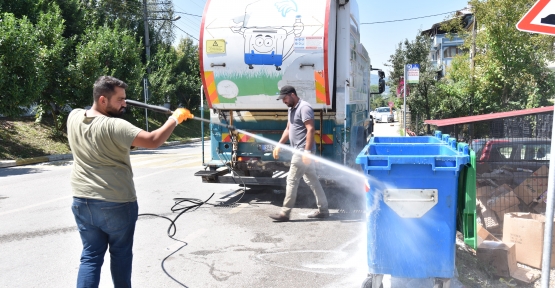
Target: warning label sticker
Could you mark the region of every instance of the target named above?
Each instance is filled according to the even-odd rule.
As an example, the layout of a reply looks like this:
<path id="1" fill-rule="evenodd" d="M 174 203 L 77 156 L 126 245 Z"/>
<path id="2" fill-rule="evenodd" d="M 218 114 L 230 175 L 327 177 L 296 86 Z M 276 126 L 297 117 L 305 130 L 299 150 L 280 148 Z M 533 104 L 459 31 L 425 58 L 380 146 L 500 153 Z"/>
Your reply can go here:
<path id="1" fill-rule="evenodd" d="M 206 46 L 205 44 L 207 54 L 224 54 L 226 53 L 226 49 L 225 44 L 226 46 L 225 40 L 221 39 L 215 39 L 211 40 L 206 40 Z"/>
<path id="2" fill-rule="evenodd" d="M 306 37 L 295 37 L 294 47 L 297 51 L 297 49 L 304 50 L 323 50 L 323 37 L 321 36 L 308 36 Z"/>

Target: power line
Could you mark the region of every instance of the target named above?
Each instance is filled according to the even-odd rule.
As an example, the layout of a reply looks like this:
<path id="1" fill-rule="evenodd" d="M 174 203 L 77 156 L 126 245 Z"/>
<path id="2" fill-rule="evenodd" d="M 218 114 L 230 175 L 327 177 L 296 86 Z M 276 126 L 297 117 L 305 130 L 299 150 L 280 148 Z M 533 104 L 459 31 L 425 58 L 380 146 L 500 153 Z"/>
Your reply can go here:
<path id="1" fill-rule="evenodd" d="M 198 39 L 193 36 L 182 29 L 178 26 L 174 24 L 174 26 L 180 30 L 184 33 L 188 35 L 190 37 L 198 41 L 199 41 Z"/>
<path id="2" fill-rule="evenodd" d="M 362 23 L 360 24 L 362 25 L 369 24 L 367 25 L 376 24 L 384 23 L 395 22 L 406 21 L 411 20 L 424 18 L 436 16 L 448 14 L 456 12 L 461 10 L 454 10 L 456 11 L 452 11 L 438 14 L 424 16 L 411 18 L 402 19 L 385 21 L 376 22 Z"/>
<path id="3" fill-rule="evenodd" d="M 197 15 L 183 12 L 175 11 L 173 12 L 175 13 L 182 14 L 198 17 L 202 17 L 201 15 Z"/>

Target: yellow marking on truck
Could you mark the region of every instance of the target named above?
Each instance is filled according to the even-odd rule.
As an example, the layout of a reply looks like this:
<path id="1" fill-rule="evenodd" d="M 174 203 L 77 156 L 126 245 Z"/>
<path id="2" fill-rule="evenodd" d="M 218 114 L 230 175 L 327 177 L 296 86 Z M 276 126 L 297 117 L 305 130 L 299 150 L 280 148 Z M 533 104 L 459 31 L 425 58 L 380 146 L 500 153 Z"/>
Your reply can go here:
<path id="1" fill-rule="evenodd" d="M 211 40 L 206 40 L 206 46 L 205 44 L 207 54 L 225 54 L 226 52 L 226 44 L 225 40 L 221 39 L 215 39 Z"/>
<path id="2" fill-rule="evenodd" d="M 316 102 L 318 103 L 322 103 L 329 104 L 326 95 L 325 80 L 325 76 L 324 71 L 314 71 L 315 86 L 316 98 Z"/>
<path id="3" fill-rule="evenodd" d="M 238 136 L 238 142 L 256 142 L 255 139 L 255 138 L 239 133 Z M 222 142 L 231 142 L 231 138 L 229 133 L 222 133 Z"/>
<path id="4" fill-rule="evenodd" d="M 318 143 L 327 144 L 333 144 L 333 134 L 323 134 L 322 136 L 318 134 L 315 134 L 315 143 L 320 144 Z"/>
<path id="5" fill-rule="evenodd" d="M 208 99 L 209 100 L 211 104 L 216 104 L 220 103 L 217 92 L 215 80 L 213 71 L 205 71 L 204 74 L 207 87 Z"/>

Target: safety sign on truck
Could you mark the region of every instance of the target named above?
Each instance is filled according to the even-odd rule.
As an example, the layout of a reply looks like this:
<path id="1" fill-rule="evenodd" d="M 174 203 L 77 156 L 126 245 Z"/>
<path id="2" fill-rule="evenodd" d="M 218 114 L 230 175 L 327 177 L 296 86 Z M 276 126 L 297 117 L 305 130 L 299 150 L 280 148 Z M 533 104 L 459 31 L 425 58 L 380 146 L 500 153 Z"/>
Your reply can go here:
<path id="1" fill-rule="evenodd" d="M 206 46 L 205 44 L 207 54 L 225 54 L 226 52 L 226 44 L 225 40 L 221 39 L 215 39 L 211 40 L 206 40 Z"/>

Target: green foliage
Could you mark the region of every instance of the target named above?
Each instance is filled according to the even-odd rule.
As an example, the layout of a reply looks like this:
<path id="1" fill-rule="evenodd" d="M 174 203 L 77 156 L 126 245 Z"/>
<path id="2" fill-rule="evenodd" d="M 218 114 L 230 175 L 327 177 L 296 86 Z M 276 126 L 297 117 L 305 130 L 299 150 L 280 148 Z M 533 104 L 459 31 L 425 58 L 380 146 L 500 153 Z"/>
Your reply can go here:
<path id="1" fill-rule="evenodd" d="M 200 66 L 198 56 L 198 46 L 193 44 L 193 41 L 189 38 L 183 38 L 180 42 L 176 49 L 178 58 L 175 70 L 176 84 L 176 89 L 175 98 L 176 102 L 189 109 L 195 111 L 200 107 L 200 88 L 201 84 L 200 73 Z"/>
<path id="2" fill-rule="evenodd" d="M 151 66 L 152 72 L 149 76 L 149 81 L 151 85 L 150 90 L 151 94 L 148 101 L 150 104 L 161 105 L 167 103 L 172 103 L 176 105 L 174 96 L 177 90 L 175 75 L 174 71 L 175 71 L 177 60 L 177 54 L 174 48 L 170 46 L 166 46 L 164 50 L 160 51 L 153 57 Z"/>
<path id="3" fill-rule="evenodd" d="M 420 64 L 420 69 L 419 84 L 407 84 L 409 92 L 406 102 L 412 112 L 411 115 L 415 120 L 417 115 L 423 115 L 428 119 L 432 119 L 433 115 L 432 113 L 435 109 L 437 97 L 435 93 L 435 86 L 437 75 L 436 67 L 429 64 L 428 57 L 431 45 L 431 39 L 427 36 L 418 34 L 413 42 L 406 40 L 399 44 L 394 54 L 390 56 L 390 64 L 388 64 L 392 69 L 389 75 L 389 79 L 388 86 L 391 87 L 390 94 L 390 98 L 397 98 L 396 94 L 399 81 L 404 75 L 404 66 L 407 64 Z M 400 107 L 403 103 L 403 99 L 399 97 L 395 106 Z"/>
<path id="4" fill-rule="evenodd" d="M 38 21 L 35 26 L 39 40 L 42 45 L 42 53 L 39 59 L 43 64 L 43 71 L 46 76 L 47 82 L 38 101 L 37 121 L 40 121 L 45 113 L 52 113 L 56 130 L 61 130 L 65 119 L 61 113 L 62 109 L 67 103 L 67 75 L 66 63 L 65 56 L 67 52 L 67 44 L 69 41 L 62 35 L 65 28 L 63 19 L 59 8 L 54 2 L 48 6 L 48 11 L 45 13 L 40 13 Z"/>
<path id="5" fill-rule="evenodd" d="M 0 14 L 0 76 L 0 114 L 7 116 L 16 116 L 22 113 L 21 107 L 29 107 L 38 99 L 46 85 L 47 81 L 42 61 L 36 61 L 44 57 L 45 52 L 40 42 L 39 35 L 31 22 L 25 17 L 18 19 L 12 14 L 8 13 Z"/>
<path id="6" fill-rule="evenodd" d="M 125 81 L 129 86 L 126 92 L 128 99 L 141 99 L 142 77 L 144 73 L 144 66 L 141 62 L 140 53 L 142 47 L 141 43 L 137 43 L 131 32 L 125 29 L 122 29 L 117 26 L 113 29 L 106 26 L 88 29 L 83 37 L 83 41 L 77 46 L 75 61 L 70 64 L 69 71 L 71 76 L 70 82 L 74 95 L 71 107 L 82 107 L 92 104 L 92 91 L 93 85 L 97 78 L 102 75 L 110 75 Z"/>
<path id="7" fill-rule="evenodd" d="M 143 84 L 146 62 L 144 38 L 143 0 L 0 0 L 0 74 L 0 114 L 7 116 L 20 116 L 24 108 L 37 105 L 37 122 L 47 121 L 45 116 L 51 116 L 55 129 L 52 135 L 62 135 L 67 114 L 72 108 L 92 105 L 92 85 L 100 75 L 111 75 L 128 82 L 127 98 L 144 101 Z M 184 39 L 177 48 L 170 46 L 174 38 L 171 21 L 163 20 L 174 18 L 172 3 L 147 0 L 148 9 L 152 74 L 148 75 L 150 80 L 150 104 L 161 104 L 170 102 L 172 107 L 185 106 L 194 110 L 199 106 L 200 76 L 198 57 L 198 47 L 189 39 Z M 131 117 L 140 122 L 144 122 L 144 110 L 135 109 L 125 117 Z"/>
<path id="8" fill-rule="evenodd" d="M 451 77 L 455 83 L 462 81 L 458 86 L 469 92 L 472 114 L 480 114 L 551 105 L 548 100 L 552 98 L 555 93 L 555 75 L 547 69 L 547 63 L 555 59 L 553 47 L 555 37 L 551 36 L 522 32 L 516 29 L 516 24 L 529 9 L 536 0 L 471 0 L 471 4 L 477 20 L 477 34 L 475 40 L 468 31 L 461 30 L 459 34 L 464 35 L 466 50 L 470 51 L 474 42 L 476 46 L 475 69 L 469 71 L 470 62 L 467 61 L 451 68 L 450 73 L 458 76 Z M 472 76 L 468 78 L 460 77 L 465 74 Z"/>
<path id="9" fill-rule="evenodd" d="M 200 105 L 200 88 L 201 84 L 200 75 L 200 69 L 198 59 L 198 47 L 194 45 L 191 39 L 187 38 L 181 41 L 176 49 L 170 46 L 166 46 L 164 50 L 161 49 L 153 58 L 151 62 L 152 72 L 149 76 L 151 86 L 150 90 L 152 94 L 149 99 L 149 103 L 160 105 L 168 102 L 172 108 L 181 107 L 185 107 L 195 112 Z"/>

